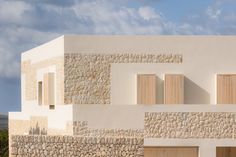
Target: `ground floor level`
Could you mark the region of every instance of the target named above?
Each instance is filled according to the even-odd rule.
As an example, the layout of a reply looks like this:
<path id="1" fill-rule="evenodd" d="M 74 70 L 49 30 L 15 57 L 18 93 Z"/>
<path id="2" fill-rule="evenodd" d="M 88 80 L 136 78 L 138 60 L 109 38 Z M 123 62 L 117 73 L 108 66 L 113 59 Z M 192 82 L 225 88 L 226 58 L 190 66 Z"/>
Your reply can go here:
<path id="1" fill-rule="evenodd" d="M 109 157 L 107 156 L 116 157 L 199 157 L 203 156 L 222 157 L 236 157 L 236 147 L 230 146 L 216 146 L 218 147 L 211 146 L 201 147 L 197 146 L 183 145 L 182 146 L 177 143 L 173 143 L 172 145 L 152 146 L 145 146 L 145 141 L 143 138 L 111 137 L 103 137 L 99 138 L 93 137 L 69 136 L 62 136 L 28 135 L 15 135 L 11 137 L 11 151 L 10 155 L 13 157 L 22 156 L 48 156 L 63 157 L 67 156 L 80 157 Z"/>
<path id="2" fill-rule="evenodd" d="M 142 105 L 68 105 L 66 106 L 57 106 L 52 111 L 44 107 L 31 109 L 29 107 L 21 112 L 10 113 L 9 118 L 10 156 L 20 156 L 86 156 L 105 157 L 109 156 L 120 157 L 200 157 L 236 157 L 236 108 L 231 105 L 223 105 L 219 106 L 215 105 L 150 105 L 148 106 Z"/>

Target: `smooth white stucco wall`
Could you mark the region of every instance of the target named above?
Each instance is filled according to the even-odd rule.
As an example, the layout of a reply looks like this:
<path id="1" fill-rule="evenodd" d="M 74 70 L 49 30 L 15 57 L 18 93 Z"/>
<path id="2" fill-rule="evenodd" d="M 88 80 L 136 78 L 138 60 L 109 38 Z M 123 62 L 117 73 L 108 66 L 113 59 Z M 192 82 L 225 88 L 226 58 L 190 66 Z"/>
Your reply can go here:
<path id="1" fill-rule="evenodd" d="M 73 105 L 73 121 L 88 121 L 89 128 L 108 128 L 117 129 L 121 128 L 128 129 L 144 129 L 144 116 L 145 112 L 236 112 L 236 105 L 203 105 L 199 104 L 195 105 L 124 105 L 126 104 L 118 105 L 95 105 L 89 104 L 91 105 Z"/>
<path id="2" fill-rule="evenodd" d="M 28 101 L 29 102 L 25 102 L 24 107 L 25 108 L 21 111 L 23 112 L 9 112 L 9 120 L 30 120 L 30 117 L 33 116 L 46 116 L 48 119 L 48 127 L 54 129 L 65 129 L 67 122 L 72 122 L 72 118 L 73 114 L 72 109 L 72 105 L 61 105 L 55 106 L 55 109 L 50 111 L 48 106 L 42 106 L 34 105 L 37 103 L 33 101 L 32 102 Z"/>
<path id="3" fill-rule="evenodd" d="M 131 35 L 112 35 L 108 36 L 104 35 L 97 35 L 93 36 L 89 35 L 82 35 L 78 36 L 74 35 L 65 35 L 65 53 L 128 53 L 151 54 L 183 54 L 183 64 L 113 64 L 112 67 L 111 78 L 112 76 L 111 96 L 113 104 L 135 104 L 136 100 L 136 95 L 134 90 L 136 85 L 135 78 L 137 73 L 156 73 L 161 80 L 164 73 L 180 73 L 185 75 L 186 79 L 185 83 L 187 90 L 186 94 L 188 94 L 185 103 L 192 104 L 216 104 L 216 98 L 215 75 L 225 73 L 236 73 L 236 64 L 235 60 L 236 56 L 236 36 L 153 36 L 139 35 L 135 36 Z"/>
<path id="4" fill-rule="evenodd" d="M 148 53 L 176 53 L 180 54 L 185 53 L 191 53 L 193 57 L 198 55 L 198 52 L 204 50 L 204 53 L 206 53 L 210 50 L 215 50 L 214 53 L 224 50 L 235 49 L 236 45 L 234 45 L 236 38 L 236 36 L 172 36 L 164 35 L 166 36 L 156 35 L 65 35 L 64 38 L 65 44 L 64 48 L 66 53 Z M 209 60 L 212 56 L 208 56 Z M 207 56 L 207 54 L 204 55 Z"/>
<path id="5" fill-rule="evenodd" d="M 44 44 L 27 51 L 22 53 L 21 58 L 21 62 L 29 60 L 31 60 L 31 63 L 35 63 L 41 61 L 53 58 L 53 57 L 64 56 L 64 36 L 62 36 L 60 37 L 55 39 Z"/>
<path id="6" fill-rule="evenodd" d="M 153 53 L 164 54 L 167 52 L 177 53 L 183 55 L 183 64 L 177 64 L 168 63 L 160 64 L 133 64 L 128 63 L 124 64 L 112 64 L 111 79 L 111 100 L 112 104 L 136 104 L 136 74 L 144 74 L 153 73 L 157 75 L 159 79 L 164 80 L 164 74 L 173 73 L 185 74 L 185 104 L 216 104 L 216 74 L 236 74 L 236 64 L 235 60 L 236 56 L 236 37 L 217 36 L 213 37 L 209 36 L 198 36 L 196 37 L 159 37 L 155 45 L 155 51 L 151 50 L 148 52 Z M 147 45 L 147 51 L 149 48 Z"/>
<path id="7" fill-rule="evenodd" d="M 113 129 L 142 129 L 144 125 L 144 111 L 143 113 L 140 109 L 141 106 L 122 105 L 121 106 L 101 105 L 73 105 L 73 121 L 88 121 L 88 127 L 91 128 L 97 128 L 104 129 L 108 128 Z"/>

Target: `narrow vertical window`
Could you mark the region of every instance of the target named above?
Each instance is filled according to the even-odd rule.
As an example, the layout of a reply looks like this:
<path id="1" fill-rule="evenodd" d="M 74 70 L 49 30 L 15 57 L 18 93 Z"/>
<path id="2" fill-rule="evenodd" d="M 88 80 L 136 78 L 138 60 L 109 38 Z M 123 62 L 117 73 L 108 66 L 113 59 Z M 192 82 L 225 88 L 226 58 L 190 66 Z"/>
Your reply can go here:
<path id="1" fill-rule="evenodd" d="M 38 83 L 38 105 L 42 105 L 42 81 L 41 81 L 39 82 Z"/>

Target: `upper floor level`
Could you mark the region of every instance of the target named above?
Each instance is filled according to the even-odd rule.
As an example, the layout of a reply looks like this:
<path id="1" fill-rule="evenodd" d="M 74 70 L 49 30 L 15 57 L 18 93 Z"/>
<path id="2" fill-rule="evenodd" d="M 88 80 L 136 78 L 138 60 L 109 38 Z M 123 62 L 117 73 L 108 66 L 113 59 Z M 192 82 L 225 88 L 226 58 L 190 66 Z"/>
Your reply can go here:
<path id="1" fill-rule="evenodd" d="M 236 64 L 235 60 L 236 56 L 236 36 L 102 36 L 71 35 L 60 37 L 50 42 L 23 53 L 22 56 L 22 108 L 24 104 L 47 105 L 51 105 L 52 109 L 55 105 L 74 104 L 110 104 L 114 105 L 129 104 L 236 104 Z"/>

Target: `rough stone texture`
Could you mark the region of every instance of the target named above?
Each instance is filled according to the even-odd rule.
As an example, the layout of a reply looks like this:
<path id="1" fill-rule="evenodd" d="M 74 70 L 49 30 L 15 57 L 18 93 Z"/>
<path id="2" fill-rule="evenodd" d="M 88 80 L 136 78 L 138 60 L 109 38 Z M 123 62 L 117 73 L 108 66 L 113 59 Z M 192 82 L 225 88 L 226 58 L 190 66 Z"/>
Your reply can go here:
<path id="1" fill-rule="evenodd" d="M 143 146 L 144 142 L 143 138 L 94 138 L 90 137 L 56 136 L 21 136 L 17 135 L 11 137 L 12 142 L 11 147 L 11 156 L 36 157 L 45 157 L 43 156 L 52 157 L 94 157 L 143 157 Z"/>
<path id="2" fill-rule="evenodd" d="M 160 55 L 152 54 L 89 54 L 73 53 L 65 54 L 64 66 L 65 70 L 65 86 L 64 91 L 65 89 L 64 96 L 65 96 L 64 100 L 65 104 L 110 104 L 110 81 L 111 63 L 182 63 L 182 55 L 175 55 L 169 54 L 171 55 L 159 54 Z"/>
<path id="3" fill-rule="evenodd" d="M 56 67 L 56 83 L 57 91 L 56 96 L 57 94 L 56 100 L 57 98 L 57 104 L 64 104 L 64 57 L 56 57 L 54 58 L 42 61 L 35 63 L 31 63 L 31 61 L 30 60 L 22 62 L 21 65 L 21 74 L 24 74 L 25 76 L 25 100 L 29 101 L 32 100 L 37 100 L 37 86 L 36 73 L 38 69 L 47 67 L 55 65 Z"/>
<path id="4" fill-rule="evenodd" d="M 86 121 L 80 122 L 82 121 L 76 121 L 78 122 L 74 122 L 73 127 L 73 135 L 85 136 L 90 137 L 134 137 L 143 138 L 144 132 L 142 129 L 93 129 L 87 127 L 88 123 Z"/>
<path id="5" fill-rule="evenodd" d="M 144 132 L 145 138 L 182 138 L 180 139 L 187 138 L 203 138 L 220 139 L 233 138 L 236 130 L 234 129 L 236 124 L 235 121 L 235 113 L 217 112 L 173 112 L 159 112 L 154 113 L 145 113 L 145 130 Z"/>

